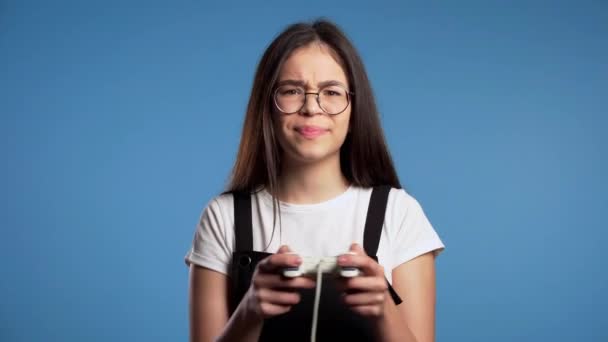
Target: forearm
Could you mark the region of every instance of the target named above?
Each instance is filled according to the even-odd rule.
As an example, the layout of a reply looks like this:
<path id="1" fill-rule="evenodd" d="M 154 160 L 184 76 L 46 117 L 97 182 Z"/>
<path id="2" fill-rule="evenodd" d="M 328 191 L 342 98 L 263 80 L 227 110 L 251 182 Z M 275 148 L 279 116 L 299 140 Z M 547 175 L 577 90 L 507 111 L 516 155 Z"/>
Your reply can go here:
<path id="1" fill-rule="evenodd" d="M 241 342 L 258 341 L 259 339 L 263 324 L 263 319 L 246 309 L 244 301 L 241 302 L 233 314 L 228 321 L 221 335 L 217 338 L 216 342 Z"/>
<path id="2" fill-rule="evenodd" d="M 391 296 L 387 294 L 387 299 L 384 306 L 384 312 L 380 317 L 376 318 L 374 322 L 378 339 L 378 341 L 387 342 L 399 341 L 400 342 L 417 342 L 417 341 L 411 330 L 410 330 L 401 314 L 392 300 Z"/>

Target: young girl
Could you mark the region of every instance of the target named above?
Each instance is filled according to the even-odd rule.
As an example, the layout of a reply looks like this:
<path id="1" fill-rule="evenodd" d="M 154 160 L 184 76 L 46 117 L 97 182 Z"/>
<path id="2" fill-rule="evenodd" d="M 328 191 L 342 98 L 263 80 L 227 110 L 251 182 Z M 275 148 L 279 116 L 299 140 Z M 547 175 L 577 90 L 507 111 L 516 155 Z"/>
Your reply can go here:
<path id="1" fill-rule="evenodd" d="M 370 84 L 360 57 L 345 35 L 331 21 L 292 24 L 270 44 L 258 65 L 247 110 L 239 149 L 228 190 L 210 201 L 201 216 L 186 262 L 190 267 L 190 341 L 246 341 L 321 340 L 434 341 L 435 277 L 434 258 L 445 247 L 415 199 L 402 189 L 385 142 Z M 286 268 L 300 266 L 303 257 L 322 257 L 337 256 L 338 266 L 359 268 L 359 276 L 348 278 L 334 275 L 287 277 L 281 272 Z"/>

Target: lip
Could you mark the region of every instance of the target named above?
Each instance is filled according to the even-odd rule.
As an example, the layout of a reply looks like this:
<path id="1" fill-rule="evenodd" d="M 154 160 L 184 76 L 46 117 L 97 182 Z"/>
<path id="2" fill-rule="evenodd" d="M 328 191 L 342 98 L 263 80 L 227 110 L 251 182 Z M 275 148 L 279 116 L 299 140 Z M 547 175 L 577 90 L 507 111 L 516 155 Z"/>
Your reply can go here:
<path id="1" fill-rule="evenodd" d="M 304 126 L 299 126 L 294 129 L 298 132 L 298 133 L 306 138 L 315 138 L 324 134 L 329 130 L 318 126 L 314 126 L 306 125 Z"/>

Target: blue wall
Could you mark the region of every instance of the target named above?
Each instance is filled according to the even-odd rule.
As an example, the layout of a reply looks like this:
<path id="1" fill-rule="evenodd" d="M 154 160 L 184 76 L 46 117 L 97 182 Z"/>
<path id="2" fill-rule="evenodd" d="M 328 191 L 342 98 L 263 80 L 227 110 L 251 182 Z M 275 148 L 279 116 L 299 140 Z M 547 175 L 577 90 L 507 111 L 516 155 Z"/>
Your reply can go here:
<path id="1" fill-rule="evenodd" d="M 253 2 L 219 4 L 196 1 L 97 2 L 1 1 L 0 6 L 0 215 L 0 341 L 183 341 L 187 339 L 187 269 L 183 262 L 202 206 L 223 188 L 233 161 L 254 69 L 265 47 L 280 30 L 293 21 L 326 16 L 340 24 L 361 51 L 374 87 L 390 147 L 404 185 L 420 202 L 448 248 L 438 259 L 437 340 L 441 341 L 608 341 L 604 309 L 608 306 L 608 259 L 599 252 L 608 237 L 605 216 L 607 212 L 608 4 L 602 1 L 428 2 L 377 5 L 348 2 Z"/>

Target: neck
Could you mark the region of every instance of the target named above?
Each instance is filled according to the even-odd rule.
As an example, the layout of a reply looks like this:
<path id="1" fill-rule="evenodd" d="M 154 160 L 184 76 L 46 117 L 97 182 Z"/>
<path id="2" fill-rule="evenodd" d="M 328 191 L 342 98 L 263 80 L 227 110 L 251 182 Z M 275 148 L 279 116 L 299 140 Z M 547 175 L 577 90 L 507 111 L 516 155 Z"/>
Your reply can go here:
<path id="1" fill-rule="evenodd" d="M 319 203 L 333 198 L 341 194 L 346 191 L 349 185 L 347 180 L 341 172 L 339 154 L 334 157 L 326 160 L 313 163 L 306 163 L 290 162 L 283 168 L 279 181 L 278 198 L 282 201 L 295 204 L 306 204 Z"/>

